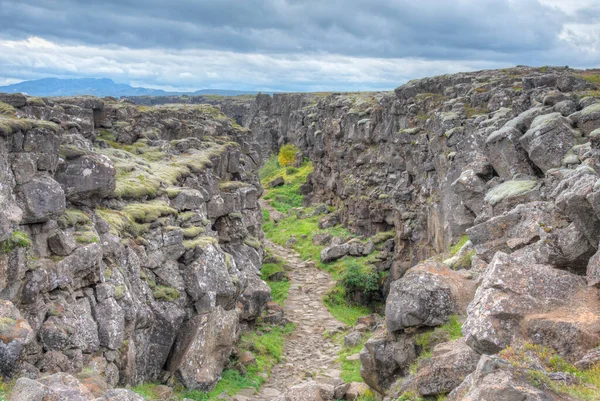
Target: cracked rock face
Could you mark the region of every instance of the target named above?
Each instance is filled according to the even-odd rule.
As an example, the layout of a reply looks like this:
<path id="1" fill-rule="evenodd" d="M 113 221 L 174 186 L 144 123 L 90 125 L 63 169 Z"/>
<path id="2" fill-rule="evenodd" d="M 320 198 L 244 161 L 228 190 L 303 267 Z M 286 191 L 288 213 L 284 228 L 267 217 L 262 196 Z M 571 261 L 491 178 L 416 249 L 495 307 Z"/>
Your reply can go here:
<path id="1" fill-rule="evenodd" d="M 0 312 L 0 372 L 3 378 L 24 375 L 31 379 L 47 376 L 38 380 L 20 379 L 13 394 L 16 399 L 139 400 L 131 391 L 109 389 L 176 377 L 189 388 L 211 389 L 216 384 L 237 340 L 240 324 L 250 324 L 260 316 L 270 298 L 270 290 L 260 276 L 263 254 L 262 213 L 257 203 L 262 191 L 256 172 L 261 162 L 258 146 L 249 134 L 212 106 L 139 108 L 130 103 L 86 97 L 35 100 L 8 95 L 2 98 L 15 109 L 0 123 L 0 242 L 0 292 L 4 300 Z M 79 380 L 69 374 L 77 375 L 82 371 L 95 373 Z"/>

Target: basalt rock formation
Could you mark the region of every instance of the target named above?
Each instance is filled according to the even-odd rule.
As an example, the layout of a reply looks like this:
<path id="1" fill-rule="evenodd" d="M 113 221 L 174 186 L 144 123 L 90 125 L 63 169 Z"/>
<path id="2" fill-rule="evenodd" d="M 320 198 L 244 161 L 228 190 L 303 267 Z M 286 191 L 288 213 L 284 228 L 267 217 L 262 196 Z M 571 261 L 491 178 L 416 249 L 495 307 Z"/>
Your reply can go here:
<path id="1" fill-rule="evenodd" d="M 475 371 L 450 398 L 454 400 L 495 399 L 485 369 L 492 364 L 516 398 L 534 394 L 537 399 L 565 399 L 551 392 L 520 387 L 507 363 L 483 358 L 478 366 L 474 355 L 493 354 L 516 344 L 534 344 L 552 349 L 569 362 L 576 363 L 600 344 L 600 321 L 598 244 L 600 240 L 600 140 L 600 94 L 594 82 L 599 72 L 557 68 L 519 68 L 456 74 L 412 81 L 390 93 L 277 94 L 257 97 L 243 120 L 261 146 L 264 155 L 275 152 L 282 144 L 293 143 L 314 163 L 314 171 L 302 188 L 307 204 L 325 203 L 337 209 L 333 215 L 356 234 L 367 236 L 391 230 L 395 232 L 394 257 L 387 277 L 386 328 L 381 328 L 361 352 L 364 380 L 380 393 L 400 394 L 397 389 L 433 396 L 450 392 L 471 372 Z M 427 363 L 420 363 L 416 377 L 408 371 L 421 351 L 414 336 L 446 322 L 451 315 L 463 315 L 463 342 L 444 344 Z M 445 253 L 450 246 L 466 236 L 469 240 L 461 252 L 441 266 L 425 259 Z M 427 372 L 451 372 L 442 384 L 427 376 Z M 444 357 L 444 353 L 466 355 L 457 359 Z M 329 249 L 324 256 L 336 253 Z"/>
<path id="2" fill-rule="evenodd" d="M 18 95 L 0 95 L 0 294 L 0 370 L 3 377 L 23 376 L 33 379 L 53 373 L 40 381 L 18 382 L 20 394 L 38 393 L 60 398 L 61 391 L 88 399 L 139 399 L 124 391 L 102 392 L 115 386 L 176 379 L 189 388 L 210 389 L 215 385 L 239 335 L 241 327 L 252 323 L 261 313 L 270 297 L 270 288 L 259 278 L 262 261 L 262 215 L 257 201 L 263 191 L 256 174 L 261 162 L 259 147 L 247 131 L 210 105 L 190 106 L 139 107 L 127 102 L 87 97 L 40 99 Z M 74 376 L 83 371 L 101 377 L 104 384 L 91 393 L 79 386 Z"/>
<path id="3" fill-rule="evenodd" d="M 321 253 L 322 262 L 372 253 L 378 243 L 377 269 L 384 272 L 385 318 L 360 353 L 362 377 L 369 386 L 391 400 L 403 393 L 432 397 L 447 394 L 450 400 L 571 400 L 550 383 L 577 383 L 566 364 L 587 369 L 597 363 L 600 340 L 600 94 L 595 84 L 599 72 L 557 68 L 518 68 L 457 74 L 411 81 L 392 92 L 259 95 L 255 98 L 210 100 L 222 110 L 206 105 L 135 106 L 131 102 L 91 98 L 39 99 L 16 95 L 0 95 L 0 239 L 4 244 L 1 260 L 0 351 L 2 374 L 38 377 L 40 373 L 56 373 L 40 381 L 22 382 L 20 387 L 49 392 L 78 386 L 61 372 L 76 374 L 86 366 L 100 373 L 111 386 L 152 380 L 168 382 L 173 378 L 191 388 L 208 389 L 216 382 L 242 325 L 257 319 L 270 295 L 258 273 L 263 259 L 261 213 L 256 200 L 263 192 L 255 173 L 265 157 L 292 142 L 315 167 L 302 189 L 306 205 L 323 203 L 334 209 L 319 221 L 319 229 L 344 224 L 357 236 L 380 236 L 364 242 L 314 233 L 313 243 L 330 243 Z M 282 399 L 330 399 L 331 389 L 310 382 L 293 387 Z M 444 332 L 442 326 L 458 320 L 462 323 L 462 338 Z M 549 349 L 563 362 L 548 365 Z M 535 387 L 528 379 L 533 376 L 547 385 Z M 449 256 L 449 246 L 459 243 L 459 248 Z"/>

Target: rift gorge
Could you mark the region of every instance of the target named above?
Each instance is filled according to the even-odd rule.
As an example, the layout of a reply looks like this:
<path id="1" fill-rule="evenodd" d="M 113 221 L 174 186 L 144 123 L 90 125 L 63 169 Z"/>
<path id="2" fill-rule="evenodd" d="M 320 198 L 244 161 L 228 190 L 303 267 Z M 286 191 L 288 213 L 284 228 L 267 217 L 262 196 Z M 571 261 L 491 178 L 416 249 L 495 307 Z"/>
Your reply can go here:
<path id="1" fill-rule="evenodd" d="M 425 401 L 600 400 L 600 71 L 555 67 L 522 67 L 454 74 L 414 80 L 390 92 L 287 93 L 229 96 L 34 97 L 18 93 L 0 94 L 0 399 L 15 401 L 137 401 L 150 400 L 309 401 L 348 400 Z"/>

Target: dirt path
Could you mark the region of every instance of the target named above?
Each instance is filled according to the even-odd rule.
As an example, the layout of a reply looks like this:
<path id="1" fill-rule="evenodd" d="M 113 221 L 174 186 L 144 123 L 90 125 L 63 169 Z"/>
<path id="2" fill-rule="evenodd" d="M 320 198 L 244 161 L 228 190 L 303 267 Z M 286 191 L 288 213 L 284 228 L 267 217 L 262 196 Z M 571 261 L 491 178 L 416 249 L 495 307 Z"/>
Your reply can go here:
<path id="1" fill-rule="evenodd" d="M 314 379 L 320 382 L 333 383 L 339 381 L 340 373 L 340 365 L 336 357 L 341 347 L 330 339 L 325 337 L 324 332 L 344 326 L 331 315 L 322 302 L 322 298 L 335 283 L 330 274 L 316 268 L 312 262 L 303 262 L 295 251 L 266 241 L 266 247 L 271 250 L 273 254 L 284 260 L 291 284 L 289 295 L 284 304 L 284 312 L 287 319 L 297 324 L 296 331 L 286 340 L 282 361 L 273 368 L 271 375 L 258 394 L 254 394 L 246 389 L 239 395 L 253 401 L 266 401 L 271 400 L 290 387 L 309 379 Z M 269 205 L 264 205 L 270 211 Z"/>

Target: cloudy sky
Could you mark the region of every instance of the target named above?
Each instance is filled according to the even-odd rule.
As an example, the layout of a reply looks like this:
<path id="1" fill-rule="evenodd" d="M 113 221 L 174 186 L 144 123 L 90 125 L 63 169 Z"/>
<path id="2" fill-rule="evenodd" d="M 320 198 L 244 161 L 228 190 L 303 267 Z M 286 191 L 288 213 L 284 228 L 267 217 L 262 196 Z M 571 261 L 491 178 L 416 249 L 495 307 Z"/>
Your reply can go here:
<path id="1" fill-rule="evenodd" d="M 117 82 L 155 88 L 189 90 L 208 88 L 293 91 L 392 89 L 412 78 L 462 71 L 505 67 L 517 65 L 568 65 L 574 67 L 600 67 L 600 0 L 102 0 L 0 0 L 0 85 L 44 77 L 107 77 Z"/>

